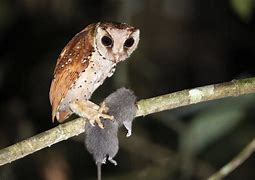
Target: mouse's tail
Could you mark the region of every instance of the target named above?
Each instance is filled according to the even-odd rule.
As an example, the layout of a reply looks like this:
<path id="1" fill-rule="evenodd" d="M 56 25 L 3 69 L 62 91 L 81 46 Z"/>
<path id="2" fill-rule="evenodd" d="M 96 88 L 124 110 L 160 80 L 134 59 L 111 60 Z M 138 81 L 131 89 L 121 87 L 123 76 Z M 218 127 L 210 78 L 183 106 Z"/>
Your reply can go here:
<path id="1" fill-rule="evenodd" d="M 102 180 L 102 163 L 97 163 L 97 178 L 98 180 Z"/>

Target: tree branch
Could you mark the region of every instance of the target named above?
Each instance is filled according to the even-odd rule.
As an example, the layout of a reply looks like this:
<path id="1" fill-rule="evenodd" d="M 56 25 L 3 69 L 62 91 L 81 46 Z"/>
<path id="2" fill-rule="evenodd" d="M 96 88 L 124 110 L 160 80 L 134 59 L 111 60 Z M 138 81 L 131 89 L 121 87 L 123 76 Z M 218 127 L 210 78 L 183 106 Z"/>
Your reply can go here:
<path id="1" fill-rule="evenodd" d="M 224 178 L 225 177 L 239 166 L 246 160 L 250 157 L 255 150 L 255 139 L 254 139 L 232 160 L 227 164 L 224 166 L 217 172 L 208 178 L 208 180 L 220 180 Z"/>
<path id="2" fill-rule="evenodd" d="M 183 106 L 207 101 L 227 97 L 234 96 L 238 96 L 244 94 L 255 93 L 255 78 L 247 78 L 249 79 L 235 80 L 229 82 L 218 84 L 200 87 L 188 90 L 185 90 L 156 97 L 151 98 L 138 101 L 137 103 L 138 109 L 136 117 L 140 116 L 144 116 L 150 114 Z M 81 118 L 78 118 L 74 120 L 60 125 L 47 131 L 41 133 L 32 137 L 0 150 L 0 166 L 21 158 L 44 148 L 49 147 L 54 144 L 80 134 L 84 132 L 85 120 Z"/>

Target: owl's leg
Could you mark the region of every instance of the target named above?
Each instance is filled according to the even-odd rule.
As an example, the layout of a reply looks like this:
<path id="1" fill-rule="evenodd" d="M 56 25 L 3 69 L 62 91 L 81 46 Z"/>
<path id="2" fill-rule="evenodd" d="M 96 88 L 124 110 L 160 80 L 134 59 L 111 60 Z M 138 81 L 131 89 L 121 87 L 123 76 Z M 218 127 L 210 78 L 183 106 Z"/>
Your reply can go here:
<path id="1" fill-rule="evenodd" d="M 76 114 L 84 118 L 87 118 L 92 125 L 96 124 L 94 123 L 96 122 L 100 128 L 103 128 L 103 125 L 100 118 L 108 119 L 113 120 L 113 116 L 106 114 L 108 110 L 108 108 L 104 105 L 101 106 L 101 107 L 94 103 L 90 101 L 85 101 L 79 100 L 81 101 L 74 101 L 69 104 L 71 110 Z"/>

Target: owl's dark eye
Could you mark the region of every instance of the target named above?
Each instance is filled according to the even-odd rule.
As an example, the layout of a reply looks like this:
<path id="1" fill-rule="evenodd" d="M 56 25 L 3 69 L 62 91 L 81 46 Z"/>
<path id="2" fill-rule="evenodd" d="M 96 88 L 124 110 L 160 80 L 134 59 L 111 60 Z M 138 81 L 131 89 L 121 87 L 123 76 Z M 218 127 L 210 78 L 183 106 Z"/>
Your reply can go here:
<path id="1" fill-rule="evenodd" d="M 102 44 L 107 47 L 108 47 L 112 46 L 113 42 L 111 38 L 107 36 L 103 36 L 101 39 Z"/>
<path id="2" fill-rule="evenodd" d="M 128 48 L 132 46 L 134 43 L 134 39 L 133 38 L 129 38 L 125 41 L 124 46 L 124 47 Z"/>

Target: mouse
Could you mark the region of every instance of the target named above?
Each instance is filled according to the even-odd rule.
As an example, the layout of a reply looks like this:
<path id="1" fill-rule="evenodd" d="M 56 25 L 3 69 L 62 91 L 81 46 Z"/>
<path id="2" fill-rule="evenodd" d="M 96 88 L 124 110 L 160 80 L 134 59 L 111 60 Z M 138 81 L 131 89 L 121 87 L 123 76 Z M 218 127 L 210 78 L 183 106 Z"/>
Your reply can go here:
<path id="1" fill-rule="evenodd" d="M 117 161 L 113 159 L 117 154 L 119 149 L 118 132 L 119 128 L 123 126 L 128 130 L 126 136 L 130 137 L 132 133 L 132 123 L 135 117 L 137 109 L 136 102 L 137 99 L 132 90 L 123 87 L 114 92 L 107 97 L 103 101 L 108 109 L 108 114 L 114 117 L 114 121 L 108 120 L 102 120 L 102 125 L 103 123 L 104 128 L 94 125 L 94 126 L 89 123 L 86 123 L 85 128 L 85 145 L 88 151 L 88 152 L 92 154 L 96 164 L 97 168 L 97 174 L 98 180 L 102 180 L 102 164 L 106 164 L 107 161 L 111 162 L 112 164 L 117 165 Z"/>

